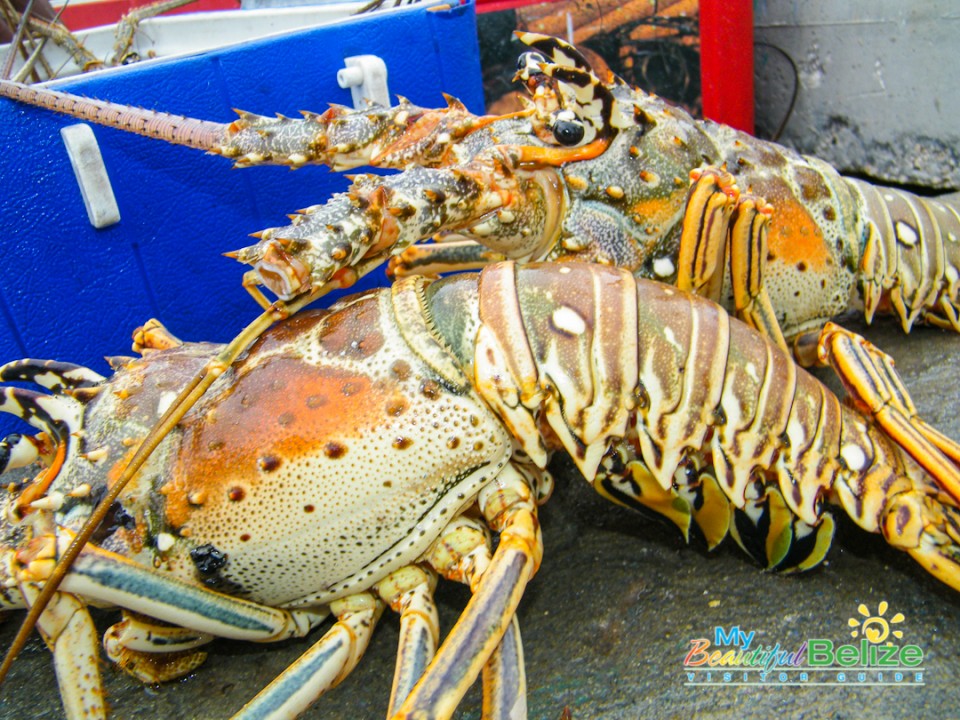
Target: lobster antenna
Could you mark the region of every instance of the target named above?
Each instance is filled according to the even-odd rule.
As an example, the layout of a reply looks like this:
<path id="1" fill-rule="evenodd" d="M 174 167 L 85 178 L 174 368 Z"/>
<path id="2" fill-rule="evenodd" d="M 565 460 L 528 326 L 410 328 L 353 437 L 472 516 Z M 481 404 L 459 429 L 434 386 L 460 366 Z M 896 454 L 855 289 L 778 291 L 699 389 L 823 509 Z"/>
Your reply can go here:
<path id="1" fill-rule="evenodd" d="M 121 475 L 100 502 L 58 561 L 27 614 L 0 665 L 0 685 L 4 681 L 15 659 L 67 573 L 87 542 L 106 516 L 110 507 L 124 488 L 160 443 L 220 375 L 271 325 L 297 312 L 330 291 L 348 287 L 386 259 L 380 254 L 355 265 L 352 273 L 336 278 L 313 291 L 291 301 L 278 300 L 268 307 L 246 327 L 190 380 L 140 445 Z"/>
<path id="2" fill-rule="evenodd" d="M 78 98 L 70 94 L 46 88 L 41 90 L 30 86 L 6 80 L 0 80 L 0 96 L 19 102 L 107 127 L 117 128 L 128 132 L 210 152 L 217 153 L 230 126 L 226 124 L 184 117 L 168 113 L 148 111 L 119 104 L 87 98 Z"/>

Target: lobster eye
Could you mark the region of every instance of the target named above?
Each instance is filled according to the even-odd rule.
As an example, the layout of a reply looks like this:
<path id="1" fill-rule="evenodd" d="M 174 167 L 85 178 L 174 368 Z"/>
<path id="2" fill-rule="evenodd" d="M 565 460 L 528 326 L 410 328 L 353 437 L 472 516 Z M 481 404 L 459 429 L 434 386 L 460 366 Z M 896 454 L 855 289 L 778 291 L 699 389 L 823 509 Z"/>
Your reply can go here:
<path id="1" fill-rule="evenodd" d="M 555 138 L 561 145 L 572 146 L 580 142 L 584 136 L 584 127 L 580 122 L 568 120 L 557 120 L 553 126 L 553 133 Z"/>

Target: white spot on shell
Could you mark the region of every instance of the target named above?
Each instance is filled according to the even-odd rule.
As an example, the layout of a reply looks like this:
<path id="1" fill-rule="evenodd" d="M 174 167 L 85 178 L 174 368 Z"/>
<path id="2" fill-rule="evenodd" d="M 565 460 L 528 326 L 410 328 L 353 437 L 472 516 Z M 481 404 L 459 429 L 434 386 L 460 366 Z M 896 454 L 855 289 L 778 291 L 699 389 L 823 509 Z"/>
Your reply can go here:
<path id="1" fill-rule="evenodd" d="M 744 368 L 745 373 L 750 377 L 753 382 L 759 385 L 759 378 L 756 365 L 752 362 L 748 362 Z"/>
<path id="2" fill-rule="evenodd" d="M 663 328 L 663 334 L 666 341 L 677 349 L 682 351 L 682 347 L 680 345 L 677 341 L 676 336 L 672 330 L 668 325 Z"/>
<path id="3" fill-rule="evenodd" d="M 654 272 L 658 277 L 665 278 L 672 276 L 675 270 L 674 264 L 671 258 L 666 256 L 655 259 L 653 263 L 653 268 Z"/>
<path id="4" fill-rule="evenodd" d="M 177 392 L 169 391 L 162 394 L 159 398 L 156 411 L 158 416 L 163 414 L 170 406 L 176 398 Z"/>
<path id="5" fill-rule="evenodd" d="M 168 533 L 159 533 L 156 537 L 156 547 L 161 552 L 167 552 L 174 546 L 175 542 L 174 536 Z"/>
<path id="6" fill-rule="evenodd" d="M 951 284 L 957 282 L 958 278 L 958 270 L 953 266 L 947 266 L 945 270 L 945 276 Z"/>
<path id="7" fill-rule="evenodd" d="M 886 193 L 883 197 L 886 202 L 890 203 L 894 202 L 895 198 L 892 194 Z"/>
<path id="8" fill-rule="evenodd" d="M 918 238 L 916 230 L 906 222 L 897 220 L 895 227 L 898 240 L 905 245 L 912 246 L 916 245 Z"/>
<path id="9" fill-rule="evenodd" d="M 842 447 L 840 453 L 843 460 L 850 469 L 856 472 L 861 471 L 866 465 L 866 458 L 865 454 L 861 448 L 854 444 L 847 444 Z"/>
<path id="10" fill-rule="evenodd" d="M 555 328 L 563 332 L 574 335 L 580 335 L 585 331 L 586 327 L 584 319 L 575 311 L 567 306 L 562 306 L 553 311 L 552 317 L 552 322 Z"/>

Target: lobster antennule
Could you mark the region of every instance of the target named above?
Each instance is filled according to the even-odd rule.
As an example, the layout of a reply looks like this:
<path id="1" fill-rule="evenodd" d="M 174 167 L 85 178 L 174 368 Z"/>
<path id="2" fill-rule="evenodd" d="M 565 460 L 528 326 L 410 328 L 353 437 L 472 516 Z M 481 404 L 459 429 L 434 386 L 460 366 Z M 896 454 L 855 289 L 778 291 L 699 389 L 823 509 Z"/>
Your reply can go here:
<path id="1" fill-rule="evenodd" d="M 53 392 L 60 392 L 65 389 L 87 388 L 106 381 L 103 376 L 83 366 L 71 363 L 49 360 L 23 359 L 0 366 L 0 381 L 32 382 Z"/>
<path id="2" fill-rule="evenodd" d="M 70 435 L 80 429 L 81 423 L 82 408 L 78 402 L 62 395 L 48 395 L 20 388 L 0 387 L 0 411 L 14 415 L 54 437 L 61 442 L 66 442 Z"/>
<path id="3" fill-rule="evenodd" d="M 556 37 L 532 32 L 515 31 L 514 34 L 519 41 L 532 48 L 544 54 L 551 62 L 563 67 L 574 68 L 589 72 L 594 72 L 591 64 L 575 47 Z"/>
<path id="4" fill-rule="evenodd" d="M 16 433 L 12 433 L 0 441 L 0 475 L 9 470 L 26 467 L 40 458 L 39 440 L 35 437 Z"/>

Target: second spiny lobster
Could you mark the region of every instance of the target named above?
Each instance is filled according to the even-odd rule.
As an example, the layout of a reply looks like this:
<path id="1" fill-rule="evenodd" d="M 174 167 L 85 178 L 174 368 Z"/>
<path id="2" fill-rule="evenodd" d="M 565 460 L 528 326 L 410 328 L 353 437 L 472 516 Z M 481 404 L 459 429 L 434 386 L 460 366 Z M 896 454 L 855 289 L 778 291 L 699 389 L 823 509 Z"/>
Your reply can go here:
<path id="1" fill-rule="evenodd" d="M 340 106 L 299 119 L 242 114 L 230 124 L 196 120 L 1 82 L 0 95 L 98 123 L 209 151 L 233 160 L 237 166 L 325 164 L 337 171 L 367 165 L 401 170 L 393 176 L 358 175 L 349 191 L 300 212 L 289 225 L 261 231 L 258 244 L 232 254 L 254 268 L 248 284 L 263 284 L 284 301 L 299 297 L 338 277 L 342 285 L 353 281 L 345 269 L 391 257 L 395 272 L 436 272 L 480 266 L 493 259 L 592 261 L 624 267 L 640 277 L 666 281 L 715 299 L 778 340 L 793 341 L 799 359 L 813 361 L 808 341 L 831 318 L 861 300 L 868 321 L 878 312 L 895 314 L 906 331 L 918 320 L 960 330 L 960 218 L 954 206 L 843 177 L 823 162 L 714 123 L 694 121 L 687 113 L 612 76 L 600 77 L 574 47 L 551 37 L 522 32 L 518 37 L 533 49 L 520 57 L 518 76 L 533 96 L 526 109 L 502 116 L 475 116 L 451 98 L 447 109 L 423 109 L 403 100 L 396 106 L 349 110 Z M 436 245 L 415 245 L 430 238 L 445 241 Z"/>

